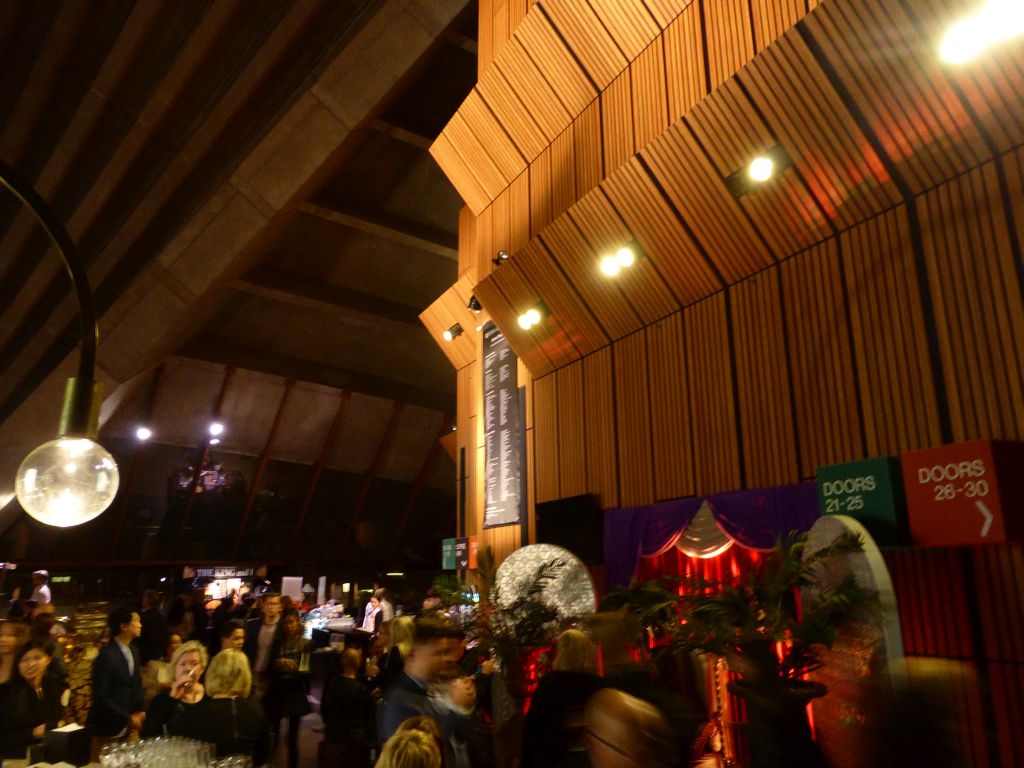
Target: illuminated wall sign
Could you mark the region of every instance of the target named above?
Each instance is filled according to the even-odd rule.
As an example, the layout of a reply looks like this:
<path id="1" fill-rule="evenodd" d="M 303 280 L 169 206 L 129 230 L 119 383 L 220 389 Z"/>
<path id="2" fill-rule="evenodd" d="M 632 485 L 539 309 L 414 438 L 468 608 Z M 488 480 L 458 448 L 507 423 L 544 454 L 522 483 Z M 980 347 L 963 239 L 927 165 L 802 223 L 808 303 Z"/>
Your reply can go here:
<path id="1" fill-rule="evenodd" d="M 442 570 L 456 570 L 456 538 L 450 538 L 442 540 L 441 552 L 442 556 Z"/>
<path id="2" fill-rule="evenodd" d="M 523 424 L 520 414 L 517 380 L 517 358 L 501 331 L 491 323 L 483 325 L 483 404 L 485 460 L 484 495 L 484 528 L 521 523 L 523 511 L 522 471 L 524 463 Z"/>
<path id="3" fill-rule="evenodd" d="M 224 567 L 206 568 L 199 568 L 195 569 L 195 576 L 201 578 L 212 578 L 218 580 L 236 578 L 245 578 L 254 575 L 254 568 L 238 568 L 227 566 Z"/>
<path id="4" fill-rule="evenodd" d="M 876 457 L 858 461 L 819 467 L 816 474 L 821 515 L 839 514 L 853 517 L 864 525 L 879 546 L 895 546 L 906 542 L 906 523 L 899 463 L 895 457 Z"/>
<path id="5" fill-rule="evenodd" d="M 1024 518 L 1018 513 L 1024 500 L 1024 443 L 1004 441 L 978 440 L 901 454 L 901 460 L 912 544 L 926 546 L 950 546 L 1005 542 L 1024 538 Z M 1006 509 L 1012 510 L 1014 514 L 1004 515 Z"/>

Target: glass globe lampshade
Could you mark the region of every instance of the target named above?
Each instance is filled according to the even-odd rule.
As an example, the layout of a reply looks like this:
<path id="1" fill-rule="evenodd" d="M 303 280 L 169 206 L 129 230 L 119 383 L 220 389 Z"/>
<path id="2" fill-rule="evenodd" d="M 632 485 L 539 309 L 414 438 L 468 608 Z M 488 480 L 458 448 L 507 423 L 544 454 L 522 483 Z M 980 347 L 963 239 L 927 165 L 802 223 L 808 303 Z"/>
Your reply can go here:
<path id="1" fill-rule="evenodd" d="M 16 477 L 15 490 L 19 502 L 27 514 L 44 524 L 61 527 L 70 527 L 90 521 L 105 511 L 114 500 L 119 484 L 119 475 L 116 463 L 110 453 L 92 440 L 80 437 L 61 437 L 40 446 L 30 453 L 21 464 Z"/>

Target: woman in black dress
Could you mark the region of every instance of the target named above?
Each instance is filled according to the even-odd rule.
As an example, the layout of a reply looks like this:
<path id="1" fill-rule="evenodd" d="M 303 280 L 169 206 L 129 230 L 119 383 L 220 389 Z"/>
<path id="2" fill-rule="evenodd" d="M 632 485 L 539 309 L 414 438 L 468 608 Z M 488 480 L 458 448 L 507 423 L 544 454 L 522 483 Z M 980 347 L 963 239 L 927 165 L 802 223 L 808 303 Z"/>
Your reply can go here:
<path id="1" fill-rule="evenodd" d="M 297 768 L 299 755 L 298 740 L 300 718 L 312 711 L 305 691 L 309 679 L 308 665 L 308 655 L 311 649 L 311 642 L 302 637 L 302 625 L 297 613 L 293 611 L 284 614 L 281 619 L 283 638 L 277 658 L 272 660 L 268 668 L 268 688 L 262 702 L 276 737 L 279 733 L 281 718 L 288 718 L 288 768 Z"/>
<path id="2" fill-rule="evenodd" d="M 59 725 L 64 709 L 63 684 L 45 674 L 52 660 L 50 648 L 46 642 L 33 639 L 23 644 L 15 659 L 13 674 L 3 693 L 2 709 L 3 717 L 0 723 L 0 749 L 4 758 L 24 759 L 28 746 L 42 741 L 46 731 L 51 730 Z"/>
<path id="3" fill-rule="evenodd" d="M 168 735 L 170 724 L 189 708 L 204 698 L 205 690 L 201 679 L 206 668 L 208 656 L 205 648 L 199 641 L 188 641 L 177 648 L 171 658 L 170 666 L 173 674 L 172 688 L 160 692 L 150 702 L 146 712 L 146 718 L 142 733 L 144 738 Z"/>
<path id="4" fill-rule="evenodd" d="M 219 652 L 213 659 L 206 673 L 205 696 L 200 702 L 190 707 L 169 725 L 168 733 L 215 744 L 218 758 L 234 755 L 246 755 L 252 757 L 254 766 L 260 766 L 269 762 L 272 747 L 270 725 L 260 704 L 251 698 L 252 678 L 248 660 L 243 652 L 230 649 Z"/>
<path id="5" fill-rule="evenodd" d="M 604 686 L 601 678 L 596 675 L 596 648 L 587 635 L 579 630 L 569 629 L 559 637 L 553 670 L 542 677 L 535 692 L 525 719 L 521 768 L 564 768 L 589 765 L 582 739 L 585 707 L 590 696 Z"/>

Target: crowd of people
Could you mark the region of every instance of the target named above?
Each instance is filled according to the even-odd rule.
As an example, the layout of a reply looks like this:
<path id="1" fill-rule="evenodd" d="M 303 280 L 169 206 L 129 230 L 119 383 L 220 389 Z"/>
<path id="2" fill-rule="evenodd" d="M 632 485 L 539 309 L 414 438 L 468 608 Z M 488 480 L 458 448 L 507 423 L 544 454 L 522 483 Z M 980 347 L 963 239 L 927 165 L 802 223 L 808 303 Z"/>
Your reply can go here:
<path id="1" fill-rule="evenodd" d="M 197 595 L 180 595 L 164 612 L 159 594 L 147 590 L 138 606 L 114 608 L 107 617 L 108 642 L 86 659 L 89 688 L 85 705 L 71 711 L 67 692 L 69 672 L 55 638 L 52 612 L 42 607 L 29 623 L 19 616 L 0 622 L 0 752 L 6 757 L 24 757 L 27 748 L 72 717 L 90 727 L 94 760 L 106 744 L 128 739 L 175 735 L 214 744 L 218 756 L 247 755 L 255 766 L 268 764 L 283 740 L 288 768 L 298 768 L 300 718 L 310 713 L 311 642 L 304 638 L 300 616 L 288 599 L 263 589 L 257 601 L 230 599 L 211 611 Z M 356 768 L 493 768 L 496 764 L 491 689 L 494 665 L 486 656 L 467 654 L 463 631 L 429 598 L 418 616 L 398 615 L 381 589 L 357 615 L 357 627 L 324 680 L 319 707 L 324 737 L 318 748 L 317 765 Z M 641 756 L 643 765 L 670 765 L 665 756 L 677 753 L 668 721 L 643 688 L 652 678 L 596 674 L 596 647 L 585 632 L 572 628 L 560 636 L 553 670 L 540 680 L 522 730 L 522 767 L 613 765 L 625 754 Z"/>

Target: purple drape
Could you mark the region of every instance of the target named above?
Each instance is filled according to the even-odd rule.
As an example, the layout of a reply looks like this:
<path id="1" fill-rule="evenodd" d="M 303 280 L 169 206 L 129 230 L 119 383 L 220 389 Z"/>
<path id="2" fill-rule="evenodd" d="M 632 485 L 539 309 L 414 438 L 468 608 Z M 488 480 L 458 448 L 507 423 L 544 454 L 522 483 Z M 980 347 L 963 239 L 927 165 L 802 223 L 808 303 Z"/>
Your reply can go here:
<path id="1" fill-rule="evenodd" d="M 626 586 L 634 578 L 640 557 L 650 557 L 662 553 L 672 546 L 706 500 L 718 524 L 726 534 L 743 546 L 753 549 L 771 549 L 779 537 L 794 531 L 807 531 L 819 515 L 816 483 L 811 482 L 778 487 L 753 489 L 715 494 L 705 497 L 692 497 L 636 507 L 606 510 L 604 516 L 604 561 L 607 584 L 614 586 Z"/>

